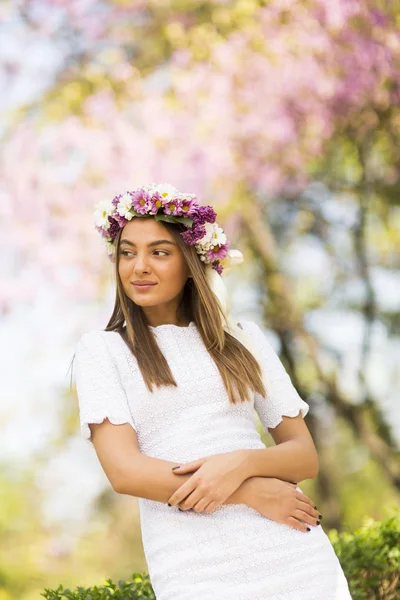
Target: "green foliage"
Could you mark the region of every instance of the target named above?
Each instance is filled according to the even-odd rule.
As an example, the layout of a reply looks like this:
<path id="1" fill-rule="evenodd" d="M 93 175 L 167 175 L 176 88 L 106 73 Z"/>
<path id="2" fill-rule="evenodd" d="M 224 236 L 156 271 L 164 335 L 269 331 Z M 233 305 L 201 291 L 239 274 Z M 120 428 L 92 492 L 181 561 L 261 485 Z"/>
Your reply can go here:
<path id="1" fill-rule="evenodd" d="M 353 600 L 395 600 L 400 597 L 400 511 L 396 510 L 387 518 L 379 522 L 368 518 L 361 527 L 352 533 L 344 532 L 340 534 L 334 529 L 329 531 L 329 537 L 345 573 Z"/>
<path id="2" fill-rule="evenodd" d="M 350 590 L 353 600 L 395 600 L 400 594 L 400 511 L 394 510 L 385 520 L 377 521 L 368 518 L 362 526 L 352 533 L 345 532 L 340 533 L 335 529 L 330 530 L 328 535 L 348 581 Z M 121 579 L 116 586 L 111 579 L 106 580 L 105 585 L 86 589 L 78 586 L 74 592 L 60 585 L 57 590 L 46 589 L 41 595 L 48 600 L 104 600 L 112 598 L 116 600 L 131 600 L 146 599 L 155 600 L 155 596 L 148 574 L 139 574 L 133 573 L 131 581 L 126 582 Z"/>
<path id="3" fill-rule="evenodd" d="M 141 574 L 133 573 L 131 581 L 118 580 L 118 584 L 114 584 L 111 579 L 107 579 L 103 586 L 95 586 L 91 588 L 84 588 L 78 585 L 75 591 L 68 589 L 64 589 L 61 584 L 56 590 L 47 589 L 40 595 L 49 600 L 107 600 L 111 598 L 114 600 L 135 600 L 144 599 L 155 600 L 154 592 L 150 582 L 149 575 L 145 573 Z"/>

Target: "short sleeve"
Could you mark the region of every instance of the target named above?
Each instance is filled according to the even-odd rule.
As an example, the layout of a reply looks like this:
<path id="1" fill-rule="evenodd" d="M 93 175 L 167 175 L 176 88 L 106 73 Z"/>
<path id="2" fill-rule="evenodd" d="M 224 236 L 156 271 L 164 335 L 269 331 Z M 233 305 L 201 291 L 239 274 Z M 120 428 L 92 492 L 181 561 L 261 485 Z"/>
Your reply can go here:
<path id="1" fill-rule="evenodd" d="M 295 417 L 300 413 L 303 419 L 309 411 L 309 404 L 302 399 L 295 388 L 285 368 L 276 352 L 259 326 L 253 321 L 240 321 L 244 331 L 253 339 L 259 350 L 261 358 L 263 372 L 265 373 L 265 383 L 267 390 L 267 395 L 265 399 L 259 394 L 255 393 L 255 409 L 265 430 L 269 429 L 274 429 L 282 420 L 283 416 Z"/>
<path id="2" fill-rule="evenodd" d="M 124 388 L 122 384 L 117 365 L 109 350 L 105 339 L 101 331 L 92 331 L 82 335 L 77 344 L 75 352 L 76 375 L 75 380 L 79 407 L 80 429 L 82 436 L 92 445 L 89 423 L 101 423 L 106 417 L 114 425 L 128 423 L 136 430 L 135 424 Z"/>

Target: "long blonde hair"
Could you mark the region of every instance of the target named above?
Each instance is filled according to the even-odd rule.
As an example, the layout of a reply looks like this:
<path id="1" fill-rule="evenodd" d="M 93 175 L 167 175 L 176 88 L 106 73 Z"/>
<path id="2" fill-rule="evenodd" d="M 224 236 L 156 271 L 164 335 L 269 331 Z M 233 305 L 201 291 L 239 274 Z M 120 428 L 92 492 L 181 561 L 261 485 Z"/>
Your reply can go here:
<path id="1" fill-rule="evenodd" d="M 194 247 L 185 243 L 180 234 L 184 229 L 184 225 L 162 222 L 181 249 L 192 276 L 185 284 L 181 303 L 178 308 L 178 318 L 194 321 L 207 349 L 213 359 L 220 373 L 231 403 L 242 402 L 250 399 L 248 394 L 250 389 L 265 397 L 266 391 L 262 376 L 262 370 L 258 361 L 245 345 L 223 328 L 224 309 L 209 286 L 205 272 L 205 265 L 200 259 Z M 118 271 L 121 230 L 115 240 L 114 273 L 116 285 L 116 294 L 114 308 L 105 331 L 118 331 L 135 357 L 148 391 L 153 392 L 153 384 L 157 386 L 177 386 L 168 364 L 157 343 L 155 336 L 150 328 L 141 307 L 133 302 L 125 293 Z"/>

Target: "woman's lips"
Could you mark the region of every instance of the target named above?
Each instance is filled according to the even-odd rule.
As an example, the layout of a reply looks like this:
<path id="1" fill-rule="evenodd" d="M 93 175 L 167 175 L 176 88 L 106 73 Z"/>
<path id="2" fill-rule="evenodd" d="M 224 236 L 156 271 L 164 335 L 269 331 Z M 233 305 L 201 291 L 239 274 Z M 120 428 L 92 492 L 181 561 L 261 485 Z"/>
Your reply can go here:
<path id="1" fill-rule="evenodd" d="M 133 284 L 136 290 L 141 291 L 146 291 L 156 286 L 158 284 L 144 285 Z"/>

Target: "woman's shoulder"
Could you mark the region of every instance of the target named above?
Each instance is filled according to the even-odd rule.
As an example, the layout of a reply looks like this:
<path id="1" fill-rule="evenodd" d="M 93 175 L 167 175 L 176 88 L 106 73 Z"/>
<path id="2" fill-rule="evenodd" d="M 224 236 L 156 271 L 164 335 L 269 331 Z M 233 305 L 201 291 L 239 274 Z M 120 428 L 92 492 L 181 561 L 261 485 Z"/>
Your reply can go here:
<path id="1" fill-rule="evenodd" d="M 256 322 L 256 321 L 248 319 L 241 319 L 237 321 L 237 325 L 242 329 L 245 331 L 250 332 L 256 333 L 256 334 L 262 331 L 260 327 Z"/>
<path id="2" fill-rule="evenodd" d="M 122 372 L 129 370 L 129 372 L 136 371 L 136 359 L 118 331 L 107 331 L 103 329 L 97 328 L 82 333 L 76 344 L 75 351 L 75 355 L 78 363 L 85 364 L 92 364 L 101 369 L 103 365 L 113 365 Z"/>
<path id="3" fill-rule="evenodd" d="M 240 328 L 240 324 L 245 336 L 255 344 L 255 346 L 264 351 L 271 352 L 273 349 L 268 337 L 267 331 L 263 326 L 258 324 L 255 320 L 247 319 L 241 319 L 238 324 Z"/>
<path id="4" fill-rule="evenodd" d="M 83 346 L 91 348 L 108 347 L 118 343 L 118 339 L 122 339 L 118 331 L 110 330 L 106 330 L 98 328 L 94 328 L 85 332 L 81 334 L 77 341 L 77 347 L 79 348 Z"/>

